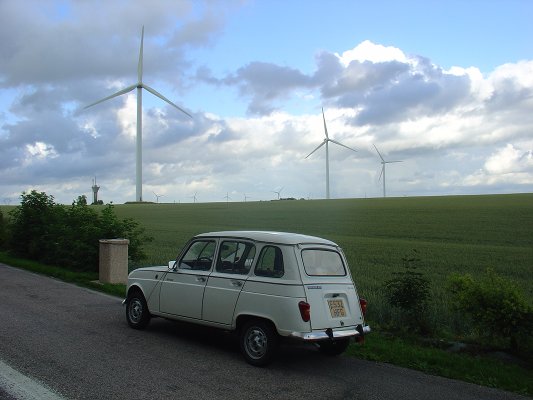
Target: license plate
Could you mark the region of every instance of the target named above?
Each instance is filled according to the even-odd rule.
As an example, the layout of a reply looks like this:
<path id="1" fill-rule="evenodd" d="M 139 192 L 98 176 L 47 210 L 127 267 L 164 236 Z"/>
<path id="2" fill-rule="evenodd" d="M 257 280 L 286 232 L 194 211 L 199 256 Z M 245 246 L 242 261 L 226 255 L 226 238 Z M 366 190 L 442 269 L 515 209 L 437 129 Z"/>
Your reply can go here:
<path id="1" fill-rule="evenodd" d="M 328 300 L 329 310 L 330 308 L 330 313 L 332 318 L 337 318 L 346 317 L 346 314 L 343 301 L 341 300 Z"/>

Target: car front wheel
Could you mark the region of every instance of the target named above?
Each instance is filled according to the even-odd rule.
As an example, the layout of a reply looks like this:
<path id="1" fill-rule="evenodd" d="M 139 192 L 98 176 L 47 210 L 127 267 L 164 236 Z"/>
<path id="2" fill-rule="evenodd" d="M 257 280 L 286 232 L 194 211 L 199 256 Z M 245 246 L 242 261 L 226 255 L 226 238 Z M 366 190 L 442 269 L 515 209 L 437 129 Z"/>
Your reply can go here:
<path id="1" fill-rule="evenodd" d="M 148 324 L 150 320 L 150 315 L 145 298 L 141 292 L 136 290 L 128 296 L 126 303 L 126 316 L 129 326 L 135 329 L 141 329 L 145 328 Z"/>
<path id="2" fill-rule="evenodd" d="M 250 364 L 256 366 L 265 366 L 271 362 L 277 348 L 279 340 L 278 335 L 273 325 L 269 322 L 264 320 L 255 319 L 246 323 L 243 327 L 240 334 L 240 345 L 241 351 L 246 361 Z"/>

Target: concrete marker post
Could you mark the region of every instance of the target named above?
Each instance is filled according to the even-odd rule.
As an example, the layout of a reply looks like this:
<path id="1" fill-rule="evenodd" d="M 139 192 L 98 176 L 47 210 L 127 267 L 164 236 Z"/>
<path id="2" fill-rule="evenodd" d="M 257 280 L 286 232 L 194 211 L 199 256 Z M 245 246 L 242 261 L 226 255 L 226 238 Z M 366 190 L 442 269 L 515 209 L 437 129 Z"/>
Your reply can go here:
<path id="1" fill-rule="evenodd" d="M 128 251 L 129 239 L 101 239 L 99 242 L 99 279 L 101 283 L 108 283 L 115 284 L 119 283 L 123 284 L 127 284 L 128 270 Z"/>

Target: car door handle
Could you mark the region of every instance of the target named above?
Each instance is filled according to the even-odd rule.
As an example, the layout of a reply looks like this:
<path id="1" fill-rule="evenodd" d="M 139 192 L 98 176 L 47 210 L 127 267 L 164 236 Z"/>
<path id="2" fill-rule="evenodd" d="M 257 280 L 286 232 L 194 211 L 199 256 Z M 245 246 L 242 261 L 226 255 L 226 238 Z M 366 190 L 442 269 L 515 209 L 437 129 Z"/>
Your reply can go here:
<path id="1" fill-rule="evenodd" d="M 235 280 L 231 280 L 231 284 L 236 287 L 242 287 L 243 283 L 241 281 Z"/>
<path id="2" fill-rule="evenodd" d="M 201 276 L 197 276 L 196 279 L 198 282 L 205 282 L 206 280 L 206 278 Z"/>

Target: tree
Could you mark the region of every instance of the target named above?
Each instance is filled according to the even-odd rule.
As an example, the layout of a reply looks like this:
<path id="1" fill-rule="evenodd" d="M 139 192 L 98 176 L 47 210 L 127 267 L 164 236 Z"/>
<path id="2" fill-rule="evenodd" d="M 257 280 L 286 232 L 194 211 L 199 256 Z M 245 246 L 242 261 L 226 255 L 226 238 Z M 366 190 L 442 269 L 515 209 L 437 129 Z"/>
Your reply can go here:
<path id="1" fill-rule="evenodd" d="M 45 261 L 46 255 L 51 253 L 56 244 L 56 231 L 57 223 L 60 218 L 61 211 L 55 203 L 53 196 L 48 196 L 46 193 L 33 190 L 29 193 L 23 192 L 21 196 L 21 205 L 10 212 L 12 219 L 10 226 L 10 233 L 9 248 L 17 255 L 40 261 Z"/>

